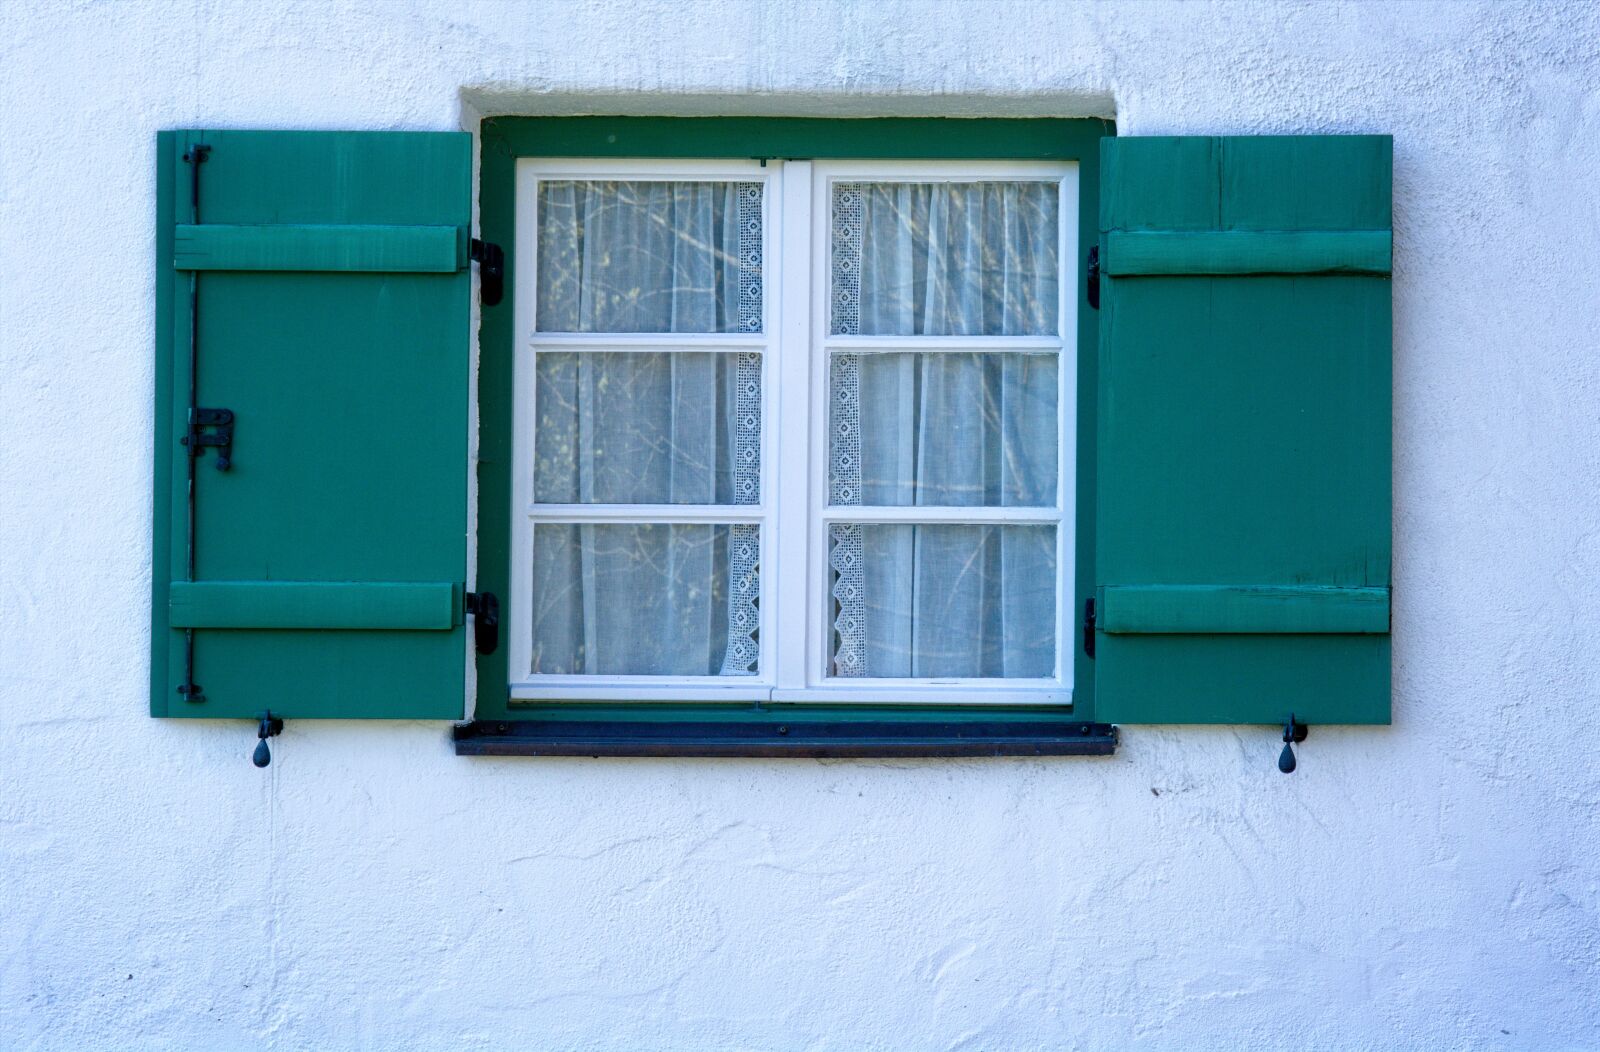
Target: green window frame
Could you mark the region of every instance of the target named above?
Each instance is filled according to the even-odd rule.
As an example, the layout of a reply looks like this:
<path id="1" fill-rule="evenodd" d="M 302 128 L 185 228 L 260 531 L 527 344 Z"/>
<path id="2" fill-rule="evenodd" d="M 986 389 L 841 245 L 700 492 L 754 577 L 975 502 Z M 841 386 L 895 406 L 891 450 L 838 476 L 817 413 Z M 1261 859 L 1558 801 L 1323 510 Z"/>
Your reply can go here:
<path id="1" fill-rule="evenodd" d="M 1070 705 L 830 704 L 722 702 L 540 702 L 511 704 L 506 649 L 478 656 L 475 720 L 456 729 L 456 751 L 465 754 L 677 755 L 907 755 L 1104 754 L 1115 748 L 1115 729 L 1093 720 L 1094 664 L 1079 645 L 1073 653 L 1073 701 Z M 1077 258 L 1081 265 L 1097 242 L 1101 140 L 1116 133 L 1112 122 L 1096 119 L 552 117 L 497 117 L 484 120 L 481 130 L 480 221 L 482 239 L 504 247 L 507 284 L 515 288 L 516 162 L 536 157 L 1064 161 L 1078 164 Z M 513 318 L 510 300 L 483 308 L 479 340 L 479 439 L 476 591 L 514 596 L 510 573 L 512 507 Z M 1088 301 L 1086 282 L 1078 283 L 1075 551 L 1072 610 L 1081 611 L 1093 591 L 1096 352 L 1098 320 Z"/>

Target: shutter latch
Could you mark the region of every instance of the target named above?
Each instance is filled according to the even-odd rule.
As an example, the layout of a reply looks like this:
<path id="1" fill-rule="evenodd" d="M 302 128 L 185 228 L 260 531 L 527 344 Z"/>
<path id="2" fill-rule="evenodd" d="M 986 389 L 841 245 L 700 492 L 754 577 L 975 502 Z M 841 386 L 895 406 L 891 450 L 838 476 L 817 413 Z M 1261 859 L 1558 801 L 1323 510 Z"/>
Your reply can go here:
<path id="1" fill-rule="evenodd" d="M 497 596 L 490 592 L 474 593 L 468 592 L 465 596 L 465 611 L 474 617 L 474 639 L 476 652 L 481 655 L 491 655 L 498 647 L 499 635 L 499 604 Z"/>
<path id="2" fill-rule="evenodd" d="M 1296 720 L 1291 712 L 1284 727 L 1282 738 L 1284 745 L 1278 763 L 1280 771 L 1286 774 L 1291 773 L 1296 769 L 1296 758 L 1292 748 L 1292 743 L 1304 742 L 1308 733 L 1307 725 Z"/>
<path id="3" fill-rule="evenodd" d="M 479 264 L 481 303 L 486 306 L 497 305 L 503 299 L 504 251 L 497 244 L 474 238 L 469 241 L 469 255 L 471 260 Z"/>
<path id="4" fill-rule="evenodd" d="M 1089 597 L 1085 603 L 1083 622 L 1083 648 L 1086 656 L 1092 660 L 1095 656 L 1096 610 L 1094 597 Z"/>
<path id="5" fill-rule="evenodd" d="M 233 433 L 234 414 L 230 409 L 214 408 L 196 408 L 192 412 L 187 433 L 181 440 L 191 458 L 199 457 L 207 447 L 214 447 L 218 450 L 214 467 L 220 471 L 227 471 L 231 466 L 231 445 Z"/>

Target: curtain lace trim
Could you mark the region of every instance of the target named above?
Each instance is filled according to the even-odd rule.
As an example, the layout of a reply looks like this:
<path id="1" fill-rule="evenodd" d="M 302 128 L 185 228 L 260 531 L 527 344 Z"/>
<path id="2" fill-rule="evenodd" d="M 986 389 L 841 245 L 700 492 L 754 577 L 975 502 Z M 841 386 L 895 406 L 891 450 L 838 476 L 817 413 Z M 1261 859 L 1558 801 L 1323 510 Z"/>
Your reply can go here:
<path id="1" fill-rule="evenodd" d="M 751 675 L 757 672 L 759 653 L 759 525 L 735 524 L 730 527 L 730 561 L 728 603 L 728 640 L 721 675 Z M 761 354 L 741 351 L 735 362 L 734 503 L 751 506 L 760 502 Z M 739 255 L 738 324 L 739 332 L 760 333 L 763 325 L 763 241 L 762 184 L 751 182 L 736 184 L 736 217 Z"/>
<path id="2" fill-rule="evenodd" d="M 867 635 L 862 526 L 853 524 L 836 524 L 830 528 L 829 564 L 833 572 L 832 594 L 835 604 L 833 674 L 842 677 L 867 676 L 865 645 Z M 854 183 L 835 184 L 831 204 L 831 244 L 832 328 L 841 335 L 859 334 L 860 322 L 865 185 Z M 837 353 L 830 362 L 831 431 L 829 445 L 830 504 L 857 505 L 862 503 L 859 355 Z"/>

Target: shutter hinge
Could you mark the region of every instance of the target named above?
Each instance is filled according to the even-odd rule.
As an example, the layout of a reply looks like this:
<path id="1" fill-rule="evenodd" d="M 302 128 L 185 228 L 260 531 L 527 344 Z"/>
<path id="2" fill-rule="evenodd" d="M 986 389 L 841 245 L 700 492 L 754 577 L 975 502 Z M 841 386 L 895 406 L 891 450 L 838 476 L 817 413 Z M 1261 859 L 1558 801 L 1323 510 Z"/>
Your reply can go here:
<path id="1" fill-rule="evenodd" d="M 465 596 L 464 610 L 474 618 L 474 640 L 476 652 L 481 655 L 490 655 L 497 649 L 499 640 L 499 603 L 496 595 L 489 592 L 476 593 L 468 592 Z"/>
<path id="2" fill-rule="evenodd" d="M 481 299 L 482 305 L 491 306 L 499 304 L 503 298 L 504 252 L 497 244 L 474 238 L 469 241 L 469 258 L 479 264 Z"/>
<path id="3" fill-rule="evenodd" d="M 231 446 L 235 416 L 231 410 L 220 408 L 197 408 L 192 411 L 187 432 L 181 440 L 191 458 L 201 457 L 207 447 L 216 447 L 217 455 L 214 466 L 218 471 L 228 471 L 231 466 Z"/>
<path id="4" fill-rule="evenodd" d="M 1096 632 L 1096 612 L 1095 599 L 1091 597 L 1085 601 L 1083 624 L 1083 648 L 1086 656 L 1091 659 L 1095 658 Z"/>
<path id="5" fill-rule="evenodd" d="M 1099 246 L 1094 246 L 1089 249 L 1087 264 L 1086 290 L 1088 303 L 1091 308 L 1098 310 L 1100 306 L 1100 288 L 1101 270 Z"/>

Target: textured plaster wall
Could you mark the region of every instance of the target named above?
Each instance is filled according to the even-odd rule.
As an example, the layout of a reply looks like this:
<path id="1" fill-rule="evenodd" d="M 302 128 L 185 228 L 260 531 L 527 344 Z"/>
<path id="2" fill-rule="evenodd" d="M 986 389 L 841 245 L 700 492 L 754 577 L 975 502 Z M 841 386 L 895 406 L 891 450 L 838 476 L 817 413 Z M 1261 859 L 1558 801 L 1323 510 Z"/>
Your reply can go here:
<path id="1" fill-rule="evenodd" d="M 1600 1047 L 1600 348 L 1600 7 L 1549 4 L 691 3 L 34 3 L 0 0 L 0 1048 L 1191 1048 Z M 1113 114 L 1125 134 L 1362 131 L 1396 135 L 1394 727 L 1313 731 L 1293 778 L 1276 773 L 1273 737 L 1263 730 L 1131 728 L 1112 759 L 884 762 L 466 760 L 453 756 L 443 724 L 291 724 L 265 773 L 249 766 L 250 729 L 146 717 L 155 131 L 169 126 L 469 129 L 486 112 Z"/>

